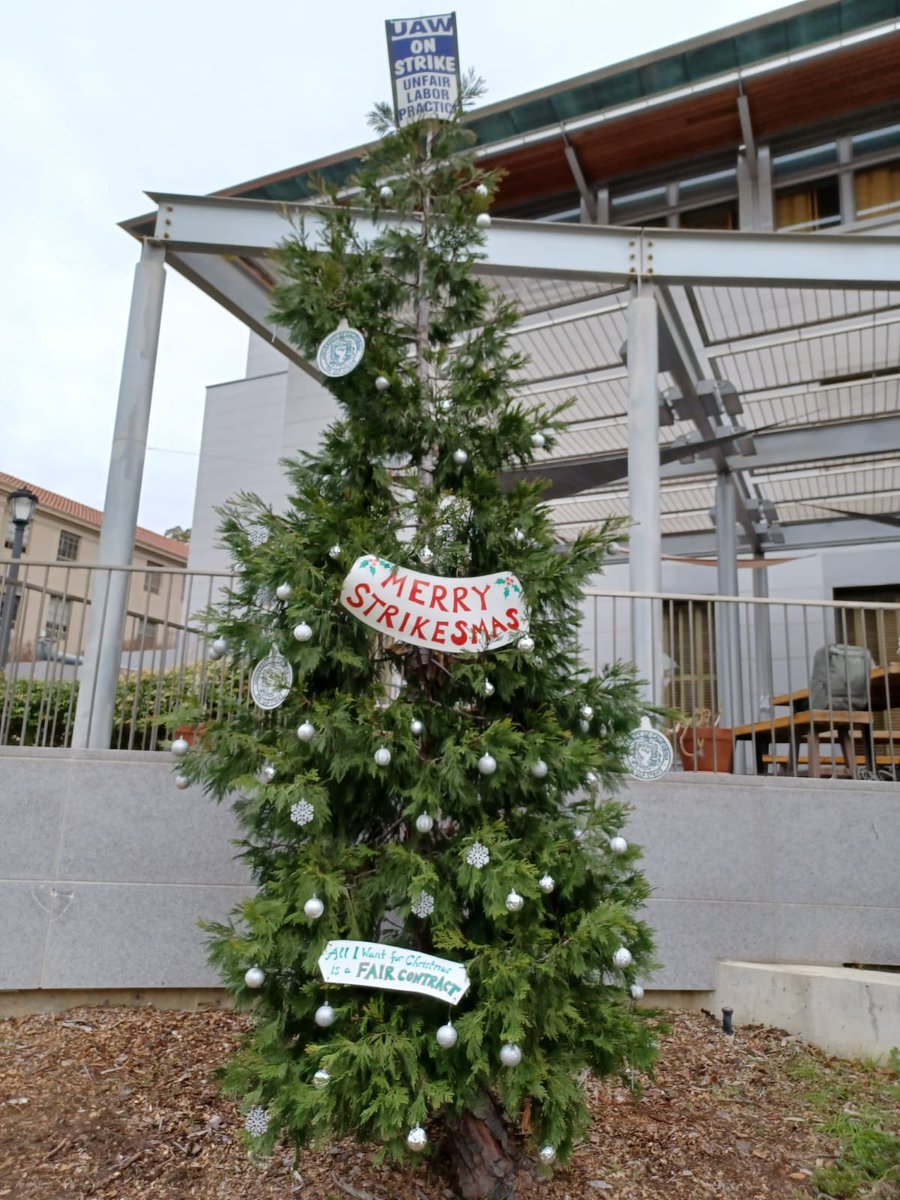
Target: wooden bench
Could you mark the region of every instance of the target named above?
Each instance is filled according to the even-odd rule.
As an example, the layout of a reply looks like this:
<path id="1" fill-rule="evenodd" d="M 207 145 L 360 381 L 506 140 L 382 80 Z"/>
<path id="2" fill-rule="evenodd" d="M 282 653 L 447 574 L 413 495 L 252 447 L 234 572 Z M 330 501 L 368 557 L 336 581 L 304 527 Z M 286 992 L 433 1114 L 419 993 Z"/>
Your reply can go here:
<path id="1" fill-rule="evenodd" d="M 870 730 L 869 734 L 875 750 L 874 760 L 876 769 L 882 771 L 889 769 L 896 774 L 900 764 L 900 730 Z M 843 754 L 832 754 L 827 757 L 822 757 L 820 752 L 820 769 L 823 774 L 848 774 L 846 760 Z M 791 763 L 789 754 L 768 753 L 763 755 L 763 762 L 766 766 L 787 767 Z M 867 758 L 861 747 L 856 746 L 855 763 L 857 768 L 867 766 Z M 821 734 L 819 739 L 820 743 L 820 751 L 830 742 L 836 741 L 836 737 L 830 734 Z M 808 767 L 808 757 L 801 754 L 796 760 L 796 767 Z M 863 730 L 853 730 L 854 743 L 861 735 Z"/>
<path id="2" fill-rule="evenodd" d="M 836 738 L 840 744 L 845 762 L 855 763 L 854 734 L 863 735 L 865 766 L 874 770 L 874 754 L 871 737 L 872 714 L 868 712 L 817 710 L 806 710 L 738 726 L 733 731 L 735 741 L 751 741 L 754 748 L 757 774 L 765 774 L 767 757 L 779 744 L 788 744 L 789 750 L 785 760 L 788 773 L 796 773 L 800 755 L 800 748 L 805 744 L 809 776 L 821 776 L 820 738 L 830 741 Z M 851 773 L 856 774 L 855 764 Z"/>

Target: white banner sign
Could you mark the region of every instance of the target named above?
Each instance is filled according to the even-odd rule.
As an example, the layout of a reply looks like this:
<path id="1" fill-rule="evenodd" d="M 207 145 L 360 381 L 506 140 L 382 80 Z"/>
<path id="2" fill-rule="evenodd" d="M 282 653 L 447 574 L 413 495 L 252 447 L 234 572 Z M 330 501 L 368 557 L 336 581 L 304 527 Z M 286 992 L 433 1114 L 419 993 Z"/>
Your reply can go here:
<path id="1" fill-rule="evenodd" d="M 451 120 L 458 106 L 460 94 L 460 75 L 455 12 L 418 18 L 386 20 L 387 41 L 397 125 L 402 128 L 418 120 L 429 119 Z"/>
<path id="2" fill-rule="evenodd" d="M 429 954 L 410 949 L 381 944 L 358 941 L 333 940 L 328 942 L 319 960 L 319 966 L 324 982 L 417 993 L 430 996 L 455 1006 L 467 991 L 470 982 L 464 966 Z"/>
<path id="3" fill-rule="evenodd" d="M 340 597 L 342 605 L 366 625 L 399 641 L 449 653 L 498 649 L 511 643 L 528 630 L 528 620 L 522 588 L 516 576 L 506 572 L 470 578 L 441 578 L 402 568 L 370 554 L 358 560 L 344 581 Z"/>

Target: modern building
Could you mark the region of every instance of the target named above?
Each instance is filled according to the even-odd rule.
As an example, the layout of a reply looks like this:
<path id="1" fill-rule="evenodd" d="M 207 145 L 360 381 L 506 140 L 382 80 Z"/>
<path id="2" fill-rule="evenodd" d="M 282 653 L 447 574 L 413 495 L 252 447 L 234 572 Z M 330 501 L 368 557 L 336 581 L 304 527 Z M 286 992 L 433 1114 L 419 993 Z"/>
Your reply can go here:
<path id="1" fill-rule="evenodd" d="M 103 513 L 79 502 L 0 471 L 0 516 L 4 533 L 4 558 L 8 558 L 14 536 L 8 508 L 8 495 L 17 488 L 27 487 L 39 498 L 31 521 L 26 528 L 20 568 L 20 595 L 11 630 L 10 657 L 18 661 L 51 659 L 60 654 L 80 657 L 84 650 L 86 627 L 86 600 L 90 593 L 92 568 L 97 562 Z M 129 589 L 124 651 L 160 647 L 175 634 L 170 626 L 181 621 L 184 603 L 183 573 L 187 564 L 189 547 L 184 543 L 139 527 L 134 544 L 133 571 Z"/>

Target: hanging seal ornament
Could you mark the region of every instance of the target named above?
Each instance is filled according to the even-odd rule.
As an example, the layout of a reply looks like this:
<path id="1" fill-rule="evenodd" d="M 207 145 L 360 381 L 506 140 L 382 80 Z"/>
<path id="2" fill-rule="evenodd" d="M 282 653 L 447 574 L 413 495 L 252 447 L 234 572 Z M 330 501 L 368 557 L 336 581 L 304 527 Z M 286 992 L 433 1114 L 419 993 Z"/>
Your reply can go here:
<path id="1" fill-rule="evenodd" d="M 669 771 L 673 763 L 673 749 L 667 738 L 660 732 L 652 728 L 649 717 L 644 716 L 638 729 L 633 731 L 630 737 L 630 746 L 625 759 L 626 768 L 633 778 L 644 781 L 651 781 L 659 779 Z"/>
<path id="2" fill-rule="evenodd" d="M 365 339 L 359 331 L 349 327 L 346 320 L 342 320 L 336 329 L 323 340 L 319 346 L 316 359 L 317 366 L 322 374 L 330 378 L 339 378 L 348 374 L 357 367 L 362 360 L 365 349 Z"/>
<path id="3" fill-rule="evenodd" d="M 269 654 L 258 662 L 252 673 L 250 683 L 250 693 L 256 705 L 263 710 L 272 710 L 278 708 L 288 696 L 293 680 L 293 671 L 291 665 L 273 643 Z"/>

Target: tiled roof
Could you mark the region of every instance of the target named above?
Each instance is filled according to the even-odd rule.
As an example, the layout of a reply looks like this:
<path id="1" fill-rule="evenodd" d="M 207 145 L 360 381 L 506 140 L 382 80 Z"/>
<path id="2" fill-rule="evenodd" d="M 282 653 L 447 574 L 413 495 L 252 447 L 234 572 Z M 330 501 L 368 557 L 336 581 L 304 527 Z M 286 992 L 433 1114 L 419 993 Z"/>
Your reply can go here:
<path id="1" fill-rule="evenodd" d="M 100 529 L 103 515 L 101 511 L 36 485 L 0 471 L 0 491 L 10 491 L 20 488 L 27 488 L 37 495 L 40 507 L 44 510 L 71 517 L 81 522 Z M 186 544 L 138 526 L 136 530 L 136 543 L 143 548 L 152 548 L 187 562 L 190 547 Z"/>

